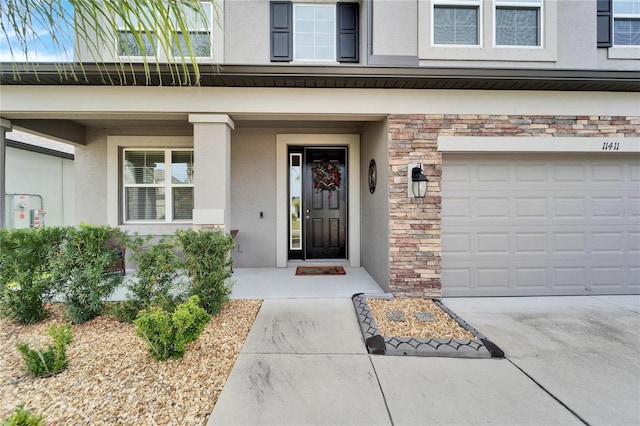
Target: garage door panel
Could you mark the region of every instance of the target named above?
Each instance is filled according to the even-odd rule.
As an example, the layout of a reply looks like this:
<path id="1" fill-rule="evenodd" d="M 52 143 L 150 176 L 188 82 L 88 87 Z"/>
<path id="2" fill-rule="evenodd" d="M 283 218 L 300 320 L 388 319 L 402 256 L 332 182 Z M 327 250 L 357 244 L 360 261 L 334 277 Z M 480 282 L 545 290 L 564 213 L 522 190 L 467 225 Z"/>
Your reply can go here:
<path id="1" fill-rule="evenodd" d="M 629 251 L 630 253 L 639 255 L 639 264 L 640 262 L 640 232 L 630 232 L 628 238 L 628 243 Z"/>
<path id="2" fill-rule="evenodd" d="M 509 198 L 480 197 L 479 195 L 475 200 L 477 208 L 477 217 L 482 218 L 501 219 L 509 216 Z"/>
<path id="3" fill-rule="evenodd" d="M 443 250 L 442 269 L 443 295 L 455 296 L 484 295 L 490 296 L 564 294 L 620 294 L 640 291 L 640 184 L 640 156 L 633 154 L 624 157 L 580 154 L 567 158 L 557 154 L 533 155 L 511 155 L 445 154 L 443 165 L 442 246 Z"/>
<path id="4" fill-rule="evenodd" d="M 476 245 L 477 249 L 476 253 L 480 255 L 487 254 L 494 254 L 501 255 L 509 253 L 509 233 L 500 233 L 496 232 L 494 233 L 480 233 L 476 234 Z"/>
<path id="5" fill-rule="evenodd" d="M 583 218 L 584 216 L 586 204 L 585 199 L 581 197 L 566 197 L 554 197 L 552 201 L 552 205 L 553 217 L 562 218 Z"/>
<path id="6" fill-rule="evenodd" d="M 515 208 L 515 216 L 521 218 L 544 218 L 548 216 L 548 199 L 545 197 L 537 197 L 533 196 L 529 198 L 522 198 L 518 197 L 514 198 Z"/>
<path id="7" fill-rule="evenodd" d="M 484 267 L 482 268 L 477 268 L 476 272 L 477 280 L 477 288 L 482 289 L 482 288 L 491 289 L 507 289 L 510 281 L 509 276 L 509 268 L 497 267 L 492 268 L 488 267 Z"/>
<path id="8" fill-rule="evenodd" d="M 597 217 L 610 217 L 618 212 L 623 212 L 625 203 L 624 197 L 591 197 L 591 206 L 592 216 Z"/>
<path id="9" fill-rule="evenodd" d="M 518 253 L 529 254 L 543 254 L 548 252 L 548 244 L 547 246 L 548 238 L 547 233 L 541 232 L 534 233 L 524 232 L 525 233 L 515 232 L 515 249 Z"/>

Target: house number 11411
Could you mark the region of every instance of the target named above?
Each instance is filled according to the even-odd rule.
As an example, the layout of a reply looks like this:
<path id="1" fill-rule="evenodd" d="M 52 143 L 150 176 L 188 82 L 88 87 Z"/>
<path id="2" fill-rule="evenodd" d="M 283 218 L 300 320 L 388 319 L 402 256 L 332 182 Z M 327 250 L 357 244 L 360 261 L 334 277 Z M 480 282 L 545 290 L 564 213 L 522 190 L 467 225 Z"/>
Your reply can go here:
<path id="1" fill-rule="evenodd" d="M 619 150 L 619 142 L 604 142 L 602 146 L 602 150 L 609 151 L 615 151 Z"/>

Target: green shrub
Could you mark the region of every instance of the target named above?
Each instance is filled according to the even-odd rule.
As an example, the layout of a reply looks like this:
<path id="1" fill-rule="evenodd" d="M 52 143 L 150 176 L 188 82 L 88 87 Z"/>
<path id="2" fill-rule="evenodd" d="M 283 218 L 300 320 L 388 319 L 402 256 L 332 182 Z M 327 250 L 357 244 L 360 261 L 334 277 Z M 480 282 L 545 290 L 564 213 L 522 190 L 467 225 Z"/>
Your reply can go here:
<path id="1" fill-rule="evenodd" d="M 232 260 L 230 256 L 230 251 L 235 245 L 232 237 L 221 232 L 185 230 L 179 230 L 176 235 L 183 248 L 185 272 L 192 278 L 188 291 L 188 295 L 197 295 L 200 299 L 203 307 L 209 314 L 216 314 L 228 300 L 231 289 L 227 282 L 232 273 Z"/>
<path id="2" fill-rule="evenodd" d="M 0 424 L 3 426 L 44 426 L 45 424 L 43 415 L 35 415 L 30 411 L 24 408 L 24 404 L 18 404 L 15 409 L 13 413 Z"/>
<path id="3" fill-rule="evenodd" d="M 210 319 L 210 315 L 200 306 L 200 302 L 197 296 L 192 296 L 188 301 L 177 306 L 174 312 L 170 313 L 159 307 L 154 307 L 140 311 L 137 318 L 134 322 L 137 327 L 137 333 L 147 343 L 149 353 L 155 360 L 162 361 L 171 358 L 179 358 L 184 354 L 187 344 L 197 339 Z"/>
<path id="4" fill-rule="evenodd" d="M 21 323 L 31 324 L 43 319 L 48 315 L 43 304 L 50 298 L 53 293 L 54 284 L 50 272 L 49 261 L 53 253 L 57 251 L 68 228 L 56 227 L 43 227 L 26 229 L 0 230 L 0 296 L 0 313 Z"/>
<path id="5" fill-rule="evenodd" d="M 104 306 L 103 299 L 110 295 L 122 281 L 122 275 L 106 272 L 113 263 L 117 260 L 119 255 L 116 249 L 109 247 L 108 240 L 113 239 L 118 240 L 118 245 L 125 245 L 127 240 L 126 234 L 116 228 L 101 226 L 82 225 L 77 228 L 69 228 L 65 238 L 51 264 L 51 271 L 58 286 L 58 290 L 66 304 L 66 312 L 70 320 L 74 323 L 82 323 L 93 318 L 99 314 Z"/>
<path id="6" fill-rule="evenodd" d="M 52 375 L 65 369 L 68 363 L 67 359 L 66 350 L 67 345 L 72 342 L 73 336 L 71 324 L 59 326 L 53 324 L 45 330 L 54 342 L 43 349 L 38 348 L 32 349 L 28 343 L 20 343 L 16 345 L 24 360 L 25 364 L 25 368 L 28 372 L 37 377 Z"/>
<path id="7" fill-rule="evenodd" d="M 174 237 L 164 237 L 155 244 L 146 245 L 147 241 L 137 239 L 132 243 L 133 252 L 131 259 L 137 263 L 136 267 L 135 278 L 128 286 L 129 292 L 126 299 L 118 308 L 117 316 L 126 321 L 130 322 L 135 319 L 139 311 L 154 306 L 158 306 L 168 311 L 173 311 L 178 303 L 182 301 L 181 296 L 172 294 L 171 291 L 177 291 L 176 280 L 181 263 L 174 251 L 177 243 Z"/>

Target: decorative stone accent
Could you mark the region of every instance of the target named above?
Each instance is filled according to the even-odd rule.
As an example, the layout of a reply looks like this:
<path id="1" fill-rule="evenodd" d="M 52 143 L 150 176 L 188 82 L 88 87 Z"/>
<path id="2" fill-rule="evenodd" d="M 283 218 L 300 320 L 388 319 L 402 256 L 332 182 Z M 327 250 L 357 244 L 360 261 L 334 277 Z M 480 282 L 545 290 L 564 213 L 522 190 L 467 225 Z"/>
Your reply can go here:
<path id="1" fill-rule="evenodd" d="M 640 137 L 640 117 L 610 116 L 546 116 L 470 114 L 450 114 L 430 115 L 416 114 L 411 115 L 392 115 L 388 117 L 389 139 L 388 145 L 389 159 L 389 239 L 390 291 L 397 296 L 411 296 L 437 298 L 441 296 L 441 192 L 442 154 L 437 151 L 438 136 L 467 136 L 576 137 Z M 429 180 L 427 195 L 424 199 L 407 198 L 407 188 L 408 164 L 423 163 L 424 173 Z"/>
<path id="2" fill-rule="evenodd" d="M 389 311 L 385 312 L 386 318 L 391 321 L 400 322 L 405 322 L 406 320 L 404 312 L 392 310 L 393 311 Z"/>
<path id="3" fill-rule="evenodd" d="M 422 322 L 434 322 L 435 320 L 433 316 L 430 313 L 426 312 L 415 312 L 414 314 L 417 319 Z"/>

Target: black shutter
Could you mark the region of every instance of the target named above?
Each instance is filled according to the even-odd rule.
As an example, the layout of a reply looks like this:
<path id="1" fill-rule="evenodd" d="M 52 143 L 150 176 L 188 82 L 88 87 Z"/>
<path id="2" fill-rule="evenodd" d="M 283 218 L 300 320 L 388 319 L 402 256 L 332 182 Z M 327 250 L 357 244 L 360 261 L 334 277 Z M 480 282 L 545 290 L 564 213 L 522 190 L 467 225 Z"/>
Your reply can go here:
<path id="1" fill-rule="evenodd" d="M 612 0 L 597 0 L 597 47 L 612 47 L 612 26 L 613 22 L 612 15 Z"/>
<path id="2" fill-rule="evenodd" d="M 341 2 L 336 3 L 337 11 L 337 62 L 359 62 L 359 3 Z"/>
<path id="3" fill-rule="evenodd" d="M 271 52 L 271 62 L 285 62 L 293 60 L 293 4 L 289 1 L 271 1 L 270 6 L 271 40 L 270 38 Z"/>

